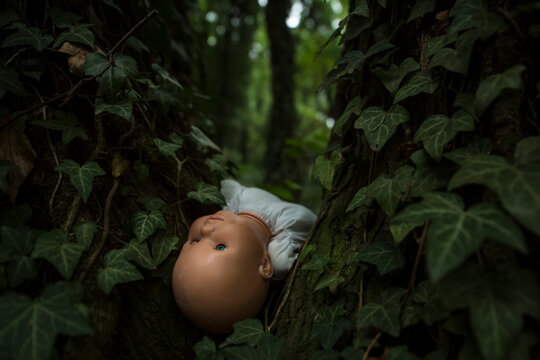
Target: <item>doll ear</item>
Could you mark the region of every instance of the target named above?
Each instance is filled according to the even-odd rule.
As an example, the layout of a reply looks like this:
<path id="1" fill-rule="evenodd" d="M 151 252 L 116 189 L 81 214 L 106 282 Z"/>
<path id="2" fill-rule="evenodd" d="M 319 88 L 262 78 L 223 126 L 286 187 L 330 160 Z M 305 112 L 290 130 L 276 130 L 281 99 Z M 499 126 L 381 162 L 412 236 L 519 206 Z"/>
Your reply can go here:
<path id="1" fill-rule="evenodd" d="M 259 273 L 262 278 L 266 280 L 270 279 L 273 275 L 273 270 L 270 257 L 268 252 L 266 251 L 265 250 L 263 257 L 262 263 L 259 267 Z"/>

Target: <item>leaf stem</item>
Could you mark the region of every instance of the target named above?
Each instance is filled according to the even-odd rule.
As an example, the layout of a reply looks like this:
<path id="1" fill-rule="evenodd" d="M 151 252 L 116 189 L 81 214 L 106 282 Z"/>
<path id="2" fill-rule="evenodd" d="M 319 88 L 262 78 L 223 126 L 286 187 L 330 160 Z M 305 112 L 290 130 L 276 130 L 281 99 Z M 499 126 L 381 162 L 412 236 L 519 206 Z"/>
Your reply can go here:
<path id="1" fill-rule="evenodd" d="M 383 333 L 379 330 L 373 338 L 367 348 L 362 359 L 363 360 L 367 360 L 371 351 L 375 344 L 381 336 L 382 334 Z"/>

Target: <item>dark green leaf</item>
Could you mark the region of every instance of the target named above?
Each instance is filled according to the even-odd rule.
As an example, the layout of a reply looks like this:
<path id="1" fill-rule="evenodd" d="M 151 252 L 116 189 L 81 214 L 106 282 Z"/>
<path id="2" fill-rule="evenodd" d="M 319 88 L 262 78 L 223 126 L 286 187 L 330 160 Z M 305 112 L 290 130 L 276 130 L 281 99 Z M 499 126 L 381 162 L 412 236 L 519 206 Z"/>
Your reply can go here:
<path id="1" fill-rule="evenodd" d="M 155 197 L 145 196 L 141 196 L 137 198 L 137 202 L 143 204 L 146 209 L 146 210 L 153 211 L 159 211 L 160 209 L 165 203 L 161 198 Z"/>
<path id="2" fill-rule="evenodd" d="M 336 169 L 342 162 L 343 158 L 340 150 L 336 148 L 332 153 L 329 160 L 323 154 L 316 158 L 315 164 L 312 171 L 312 178 L 318 178 L 322 186 L 328 190 L 332 189 L 333 180 Z"/>
<path id="3" fill-rule="evenodd" d="M 225 205 L 225 200 L 218 188 L 212 185 L 202 182 L 197 184 L 197 191 L 190 191 L 187 195 L 188 198 L 194 199 L 206 205 L 215 204 L 221 205 Z"/>
<path id="4" fill-rule="evenodd" d="M 438 86 L 437 82 L 432 79 L 428 71 L 419 71 L 414 74 L 408 82 L 397 91 L 394 97 L 394 103 L 397 103 L 409 97 L 414 96 L 423 92 L 424 93 L 432 94 Z"/>
<path id="5" fill-rule="evenodd" d="M 126 40 L 126 45 L 137 52 L 142 53 L 143 51 L 149 53 L 150 53 L 150 50 L 146 44 L 136 37 L 132 35 Z"/>
<path id="6" fill-rule="evenodd" d="M 340 353 L 334 350 L 317 350 L 310 354 L 309 359 L 310 360 L 338 360 L 340 356 Z"/>
<path id="7" fill-rule="evenodd" d="M 311 257 L 310 261 L 302 265 L 302 270 L 313 270 L 320 271 L 324 269 L 324 266 L 330 262 L 330 257 L 326 254 L 316 253 Z"/>
<path id="8" fill-rule="evenodd" d="M 492 142 L 488 139 L 479 137 L 475 137 L 472 141 L 468 143 L 466 147 L 459 148 L 453 151 L 445 153 L 443 156 L 449 159 L 458 164 L 461 164 L 467 159 L 477 155 L 487 155 L 491 152 L 492 148 Z"/>
<path id="9" fill-rule="evenodd" d="M 164 80 L 171 83 L 181 89 L 183 89 L 183 88 L 177 80 L 177 79 L 170 75 L 170 73 L 165 69 L 156 63 L 155 63 L 153 64 L 152 65 L 152 69 L 158 73 Z"/>
<path id="10" fill-rule="evenodd" d="M 122 14 L 123 14 L 122 10 L 115 4 L 114 0 L 102 0 L 102 2 L 109 6 L 113 8 Z"/>
<path id="11" fill-rule="evenodd" d="M 153 139 L 154 144 L 158 147 L 158 149 L 163 155 L 168 156 L 175 158 L 176 156 L 176 151 L 181 148 L 181 145 L 164 141 L 158 138 Z"/>
<path id="12" fill-rule="evenodd" d="M 341 352 L 340 354 L 343 359 L 348 360 L 363 360 L 364 352 L 364 350 L 360 348 L 356 348 L 351 346 L 346 346 Z"/>
<path id="13" fill-rule="evenodd" d="M 378 67 L 372 71 L 381 81 L 391 94 L 392 95 L 395 93 L 402 81 L 410 72 L 418 70 L 421 66 L 412 58 L 405 58 L 398 67 L 397 65 L 393 64 L 386 70 L 381 67 Z"/>
<path id="14" fill-rule="evenodd" d="M 499 15 L 489 11 L 485 8 L 481 0 L 457 0 L 449 15 L 454 18 L 448 33 L 453 34 L 465 30 L 474 29 L 477 38 L 485 40 L 495 33 L 496 31 L 505 26 L 504 20 Z"/>
<path id="15" fill-rule="evenodd" d="M 233 325 L 234 332 L 220 345 L 220 349 L 230 345 L 234 345 L 247 344 L 253 346 L 257 345 L 263 337 L 264 333 L 263 327 L 261 321 L 257 319 L 247 319 L 234 323 Z"/>
<path id="16" fill-rule="evenodd" d="M 474 119 L 470 114 L 463 110 L 457 110 L 450 119 L 445 115 L 433 115 L 425 119 L 415 134 L 414 139 L 415 142 L 423 142 L 425 150 L 437 161 L 441 159 L 443 151 L 445 145 L 454 138 L 459 131 L 470 131 L 474 130 Z"/>
<path id="17" fill-rule="evenodd" d="M 367 186 L 365 186 L 358 190 L 349 204 L 346 210 L 346 212 L 352 211 L 361 208 L 358 212 L 362 213 L 367 211 L 369 206 L 371 206 L 372 202 L 372 198 L 367 196 Z"/>
<path id="18" fill-rule="evenodd" d="M 90 76 L 94 76 L 100 74 L 109 64 L 108 59 L 104 55 L 94 52 L 88 55 L 85 63 L 83 64 L 82 69 L 84 74 Z"/>
<path id="19" fill-rule="evenodd" d="M 347 123 L 351 115 L 360 115 L 360 114 L 365 102 L 360 96 L 357 96 L 351 100 L 347 105 L 343 113 L 340 117 L 336 122 L 333 128 L 333 132 L 339 135 L 342 135 L 343 126 Z"/>
<path id="20" fill-rule="evenodd" d="M 26 92 L 22 84 L 19 79 L 16 71 L 10 68 L 6 67 L 0 67 L 0 91 L 2 90 L 9 91 L 16 95 L 21 96 L 25 96 Z M 0 94 L 0 99 L 2 96 Z"/>
<path id="21" fill-rule="evenodd" d="M 401 199 L 401 194 L 406 191 L 411 184 L 412 178 L 413 168 L 409 166 L 403 166 L 395 171 L 395 176 L 391 179 L 385 174 L 381 175 L 370 184 L 367 188 L 367 195 L 370 197 L 375 198 L 379 205 L 387 215 L 391 216 L 395 211 Z"/>
<path id="22" fill-rule="evenodd" d="M 328 287 L 332 293 L 335 293 L 337 286 L 345 281 L 345 278 L 338 273 L 340 272 L 335 272 L 325 275 L 317 284 L 314 290 L 317 291 L 325 288 Z"/>
<path id="23" fill-rule="evenodd" d="M 129 77 L 133 77 L 138 74 L 137 65 L 136 61 L 132 57 L 124 55 L 115 55 L 113 59 L 113 64 L 112 69 L 114 70 L 115 76 L 124 78 Z"/>
<path id="24" fill-rule="evenodd" d="M 259 342 L 258 349 L 258 359 L 265 360 L 279 360 L 283 358 L 282 353 L 285 342 L 285 338 L 276 338 L 273 334 L 269 332 L 265 332 Z"/>
<path id="25" fill-rule="evenodd" d="M 138 182 L 142 182 L 146 180 L 148 178 L 149 174 L 149 169 L 148 165 L 145 164 L 139 160 L 135 160 L 133 167 L 137 174 L 137 180 Z"/>
<path id="26" fill-rule="evenodd" d="M 258 354 L 257 350 L 253 347 L 249 346 L 233 346 L 235 347 L 230 347 L 223 349 L 226 355 L 228 360 L 243 360 L 258 359 Z"/>
<path id="27" fill-rule="evenodd" d="M 465 75 L 467 75 L 470 58 L 472 51 L 472 47 L 465 49 L 460 49 L 444 48 L 436 52 L 433 56 L 429 63 L 429 69 L 437 66 L 441 66 L 450 71 Z"/>
<path id="28" fill-rule="evenodd" d="M 136 263 L 140 266 L 146 269 L 153 270 L 157 268 L 150 254 L 149 248 L 147 243 L 136 238 L 131 240 L 129 244 L 125 248 L 128 252 L 128 258 Z"/>
<path id="29" fill-rule="evenodd" d="M 178 90 L 179 90 L 176 86 L 167 84 L 167 85 L 149 89 L 149 93 L 150 99 L 157 102 L 162 112 L 162 113 L 166 114 L 171 106 L 177 108 L 182 105 L 179 100 Z"/>
<path id="30" fill-rule="evenodd" d="M 484 238 L 488 237 L 508 245 L 522 252 L 526 251 L 524 238 L 520 228 L 513 223 L 511 219 L 492 204 L 484 203 L 474 204 L 469 210 L 465 212 L 463 201 L 458 195 L 449 193 L 431 193 L 425 195 L 422 202 L 410 205 L 393 219 L 393 223 L 419 223 L 428 219 L 432 220 L 427 233 L 427 267 L 432 279 L 436 282 L 447 273 L 461 265 L 466 259 L 471 254 L 479 247 Z"/>
<path id="31" fill-rule="evenodd" d="M 197 360 L 223 360 L 224 358 L 223 354 L 222 354 L 216 350 L 215 344 L 213 340 L 206 336 L 204 336 L 202 340 L 193 346 L 193 350 L 195 351 Z"/>
<path id="32" fill-rule="evenodd" d="M 46 288 L 41 296 L 33 300 L 22 294 L 11 292 L 3 294 L 0 298 L 0 343 L 9 346 L 14 360 L 48 360 L 57 334 L 72 335 L 87 335 L 92 333 L 89 322 L 73 302 L 75 291 L 68 283 L 57 283 Z"/>
<path id="33" fill-rule="evenodd" d="M 0 28 L 2 28 L 5 26 L 18 19 L 18 16 L 14 9 L 7 7 L 9 8 L 4 8 L 0 14 Z"/>
<path id="34" fill-rule="evenodd" d="M 405 258 L 391 237 L 386 235 L 381 235 L 373 243 L 369 244 L 365 243 L 360 245 L 357 251 L 352 258 L 356 261 L 362 261 L 376 266 L 378 271 L 381 276 L 389 272 L 402 267 L 405 265 Z"/>
<path id="35" fill-rule="evenodd" d="M 127 120 L 129 120 L 132 114 L 133 105 L 131 101 L 124 101 L 119 103 L 111 104 L 105 104 L 105 103 L 97 105 L 95 109 L 95 114 L 97 115 L 106 112 L 119 116 Z"/>
<path id="36" fill-rule="evenodd" d="M 357 318 L 357 326 L 362 327 L 370 325 L 394 337 L 398 337 L 400 332 L 400 313 L 401 309 L 400 304 L 400 300 L 407 290 L 398 288 L 385 289 L 381 294 L 381 301 L 364 304 L 359 310 Z"/>
<path id="37" fill-rule="evenodd" d="M 522 87 L 521 73 L 527 68 L 524 65 L 518 64 L 504 71 L 503 73 L 492 75 L 485 79 L 481 80 L 475 95 L 475 100 L 476 112 L 478 116 L 482 115 L 486 109 L 491 103 L 500 93 L 504 88 L 517 89 Z"/>
<path id="38" fill-rule="evenodd" d="M 189 134 L 190 138 L 198 145 L 203 149 L 210 148 L 216 151 L 220 152 L 221 150 L 218 146 L 205 135 L 198 127 L 194 126 L 192 126 L 191 131 Z"/>
<path id="39" fill-rule="evenodd" d="M 432 56 L 447 45 L 455 42 L 457 38 L 457 34 L 451 35 L 446 34 L 431 38 L 426 45 L 424 57 L 426 60 Z"/>
<path id="40" fill-rule="evenodd" d="M 88 222 L 78 225 L 75 229 L 75 236 L 78 243 L 82 245 L 85 250 L 89 248 L 93 240 L 95 234 L 97 230 L 97 225 L 93 222 Z"/>
<path id="41" fill-rule="evenodd" d="M 421 360 L 421 358 L 415 355 L 408 352 L 408 349 L 406 345 L 400 345 L 402 346 L 398 346 L 390 348 L 388 352 L 387 360 Z"/>
<path id="42" fill-rule="evenodd" d="M 161 212 L 162 211 L 152 211 L 148 214 L 142 211 L 139 211 L 134 215 L 133 220 L 134 225 L 133 227 L 133 231 L 138 240 L 142 241 L 149 237 L 159 228 L 166 229 L 166 223 Z"/>
<path id="43" fill-rule="evenodd" d="M 434 161 L 425 150 L 421 149 L 411 155 L 411 159 L 415 164 L 416 169 L 413 175 L 413 184 L 410 193 L 411 197 L 416 197 L 421 196 L 426 193 L 446 187 L 448 181 L 454 170 L 446 164 Z"/>
<path id="44" fill-rule="evenodd" d="M 143 279 L 142 274 L 138 271 L 136 267 L 129 263 L 127 260 L 128 255 L 125 248 L 118 250 L 112 250 L 107 253 L 104 258 L 104 263 L 105 267 L 98 272 L 97 279 L 97 283 L 101 290 L 102 290 L 107 294 L 109 294 L 114 286 L 119 283 L 124 283 Z"/>
<path id="45" fill-rule="evenodd" d="M 63 10 L 59 7 L 55 6 L 52 6 L 47 9 L 47 12 L 52 21 L 54 25 L 60 28 L 64 28 L 69 27 L 79 22 L 83 17 L 79 15 L 69 12 Z"/>
<path id="46" fill-rule="evenodd" d="M 172 250 L 176 250 L 178 245 L 179 239 L 177 236 L 163 236 L 152 240 L 152 256 L 154 260 L 154 264 L 157 266 L 166 259 Z"/>
<path id="47" fill-rule="evenodd" d="M 84 140 L 88 138 L 85 130 L 81 127 L 80 127 L 76 117 L 74 114 L 61 111 L 55 111 L 54 115 L 50 118 L 45 120 L 38 119 L 31 122 L 34 125 L 40 126 L 47 129 L 59 131 L 62 131 L 62 142 L 66 145 L 70 142 L 75 138 L 78 137 Z"/>
<path id="48" fill-rule="evenodd" d="M 21 74 L 39 81 L 41 80 L 41 76 L 45 70 L 45 62 L 41 58 L 37 57 L 30 57 L 25 59 L 21 59 L 20 68 Z"/>
<path id="49" fill-rule="evenodd" d="M 80 25 L 71 26 L 69 30 L 62 33 L 57 37 L 54 43 L 53 47 L 56 48 L 66 41 L 80 43 L 88 46 L 93 49 L 94 43 L 94 35 L 89 28 L 94 25 L 90 24 L 78 24 Z"/>
<path id="50" fill-rule="evenodd" d="M 35 241 L 35 236 L 32 230 L 26 227 L 18 228 L 14 228 L 6 226 L 0 227 L 1 241 L 0 251 L 9 259 L 8 268 L 8 277 L 10 285 L 13 287 L 17 286 L 25 280 L 34 278 L 37 274 L 37 268 L 35 263 L 29 256 L 34 247 Z"/>
<path id="51" fill-rule="evenodd" d="M 11 208 L 0 211 L 0 226 L 5 225 L 12 227 L 20 227 L 26 224 L 32 215 L 32 208 L 27 204 L 23 204 L 21 205 L 16 205 L 11 207 Z"/>
<path id="52" fill-rule="evenodd" d="M 27 27 L 25 24 L 16 22 L 12 26 L 19 31 L 6 37 L 2 43 L 2 48 L 7 47 L 22 45 L 28 45 L 33 47 L 40 52 L 46 47 L 53 41 L 53 37 L 49 34 L 43 35 L 41 30 L 37 28 L 31 27 Z"/>
<path id="53" fill-rule="evenodd" d="M 352 15 L 356 15 L 365 17 L 369 17 L 370 15 L 369 8 L 366 0 L 361 0 L 357 2 L 355 7 L 351 13 Z"/>
<path id="54" fill-rule="evenodd" d="M 386 8 L 386 6 L 387 0 L 377 0 L 377 1 L 381 7 Z"/>
<path id="55" fill-rule="evenodd" d="M 78 263 L 84 247 L 79 243 L 71 241 L 69 234 L 64 229 L 54 229 L 45 233 L 44 233 L 37 238 L 36 244 L 32 254 L 32 258 L 43 258 L 55 266 L 55 267 L 65 279 L 69 279 Z"/>
<path id="56" fill-rule="evenodd" d="M 57 166 L 55 170 L 63 172 L 69 175 L 71 182 L 77 190 L 82 199 L 86 203 L 92 190 L 94 177 L 105 175 L 105 173 L 101 167 L 95 162 L 88 162 L 81 166 L 73 160 L 66 159 Z"/>
<path id="57" fill-rule="evenodd" d="M 384 145 L 395 132 L 398 125 L 409 120 L 409 114 L 405 108 L 397 104 L 394 104 L 385 112 L 381 107 L 375 106 L 364 109 L 353 126 L 357 129 L 363 129 L 365 135 L 372 150 L 376 151 L 380 151 Z"/>
<path id="58" fill-rule="evenodd" d="M 325 350 L 330 350 L 345 331 L 352 327 L 351 321 L 345 318 L 343 304 L 338 303 L 331 306 L 324 306 L 315 316 L 312 329 L 312 337 L 317 338 Z"/>
<path id="59" fill-rule="evenodd" d="M 410 21 L 423 16 L 427 13 L 429 12 L 433 12 L 435 6 L 436 0 L 416 0 L 408 19 L 407 22 L 411 22 Z"/>

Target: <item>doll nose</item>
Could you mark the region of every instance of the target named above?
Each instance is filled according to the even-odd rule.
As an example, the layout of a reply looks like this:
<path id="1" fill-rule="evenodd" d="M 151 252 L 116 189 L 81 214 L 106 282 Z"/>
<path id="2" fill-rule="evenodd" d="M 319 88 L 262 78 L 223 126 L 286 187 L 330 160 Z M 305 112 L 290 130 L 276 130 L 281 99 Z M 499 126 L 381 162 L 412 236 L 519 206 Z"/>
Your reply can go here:
<path id="1" fill-rule="evenodd" d="M 201 235 L 206 236 L 212 234 L 215 230 L 216 226 L 215 225 L 212 221 L 206 221 L 201 228 Z"/>

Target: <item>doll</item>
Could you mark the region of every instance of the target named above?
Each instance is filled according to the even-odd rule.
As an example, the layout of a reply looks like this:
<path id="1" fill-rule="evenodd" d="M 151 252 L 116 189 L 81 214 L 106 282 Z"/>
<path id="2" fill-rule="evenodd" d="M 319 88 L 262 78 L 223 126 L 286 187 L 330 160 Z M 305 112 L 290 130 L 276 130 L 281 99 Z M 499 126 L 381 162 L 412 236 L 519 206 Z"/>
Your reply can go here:
<path id="1" fill-rule="evenodd" d="M 174 268 L 172 278 L 173 292 L 177 303 L 184 315 L 198 327 L 212 333 L 231 333 L 233 323 L 248 318 L 256 316 L 263 306 L 269 289 L 270 279 L 280 280 L 284 278 L 298 255 L 298 251 L 315 221 L 316 217 L 311 211 L 300 205 L 286 202 L 261 189 L 244 187 L 234 180 L 223 180 L 221 184 L 221 191 L 225 198 L 227 205 L 221 210 L 214 214 L 201 217 L 194 221 L 190 228 L 187 241 L 183 246 Z"/>

